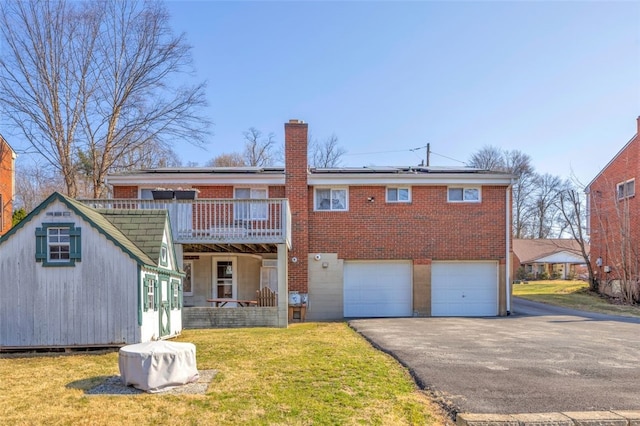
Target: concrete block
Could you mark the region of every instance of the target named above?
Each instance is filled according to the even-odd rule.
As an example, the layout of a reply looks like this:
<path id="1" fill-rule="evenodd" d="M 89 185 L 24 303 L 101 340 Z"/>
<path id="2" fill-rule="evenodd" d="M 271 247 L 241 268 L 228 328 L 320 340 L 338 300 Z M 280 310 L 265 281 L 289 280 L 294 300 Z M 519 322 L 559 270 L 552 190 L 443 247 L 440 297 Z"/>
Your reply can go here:
<path id="1" fill-rule="evenodd" d="M 560 413 L 549 412 L 551 413 L 532 413 L 514 414 L 513 417 L 517 419 L 520 426 L 573 426 L 574 422 L 568 417 Z"/>
<path id="2" fill-rule="evenodd" d="M 576 426 L 627 426 L 627 421 L 624 417 L 609 411 L 587 411 L 585 412 L 563 412 L 563 414 L 572 419 Z"/>
<path id="3" fill-rule="evenodd" d="M 499 414 L 485 414 L 463 413 L 459 413 L 456 417 L 456 422 L 457 426 L 520 426 L 518 421 L 513 415 Z"/>
<path id="4" fill-rule="evenodd" d="M 633 411 L 627 410 L 614 410 L 612 412 L 625 418 L 628 422 L 629 426 L 640 426 L 640 410 Z"/>

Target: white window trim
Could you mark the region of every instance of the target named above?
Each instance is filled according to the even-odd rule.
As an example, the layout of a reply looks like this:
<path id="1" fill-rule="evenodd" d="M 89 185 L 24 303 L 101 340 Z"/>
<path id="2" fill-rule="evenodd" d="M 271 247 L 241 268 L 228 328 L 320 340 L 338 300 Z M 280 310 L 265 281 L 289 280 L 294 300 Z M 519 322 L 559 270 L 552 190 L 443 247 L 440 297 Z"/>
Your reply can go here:
<path id="1" fill-rule="evenodd" d="M 156 296 L 156 281 L 154 280 L 150 280 L 147 288 L 147 292 L 145 296 L 147 299 L 148 311 L 156 311 L 157 309 Z"/>
<path id="2" fill-rule="evenodd" d="M 193 290 L 194 288 L 194 281 L 193 279 L 194 269 L 193 261 L 191 260 L 187 260 L 183 261 L 183 270 L 185 269 L 184 266 L 186 265 L 190 265 L 190 286 L 191 292 L 183 291 L 183 295 L 188 296 L 193 296 L 194 292 Z M 183 281 L 183 290 L 184 288 L 184 279 Z"/>
<path id="3" fill-rule="evenodd" d="M 617 200 L 621 200 L 633 197 L 635 196 L 635 178 L 618 183 L 616 186 L 616 194 Z M 634 190 L 633 194 L 627 194 L 626 191 L 626 184 L 633 182 L 634 184 Z M 620 187 L 623 187 L 623 196 L 620 196 Z"/>
<path id="4" fill-rule="evenodd" d="M 482 199 L 482 186 L 462 186 L 452 185 L 447 187 L 447 202 L 452 203 L 481 203 Z M 475 189 L 478 190 L 478 200 L 465 200 L 464 197 L 465 190 Z M 451 189 L 462 189 L 463 193 L 463 200 L 451 200 L 449 197 Z"/>
<path id="5" fill-rule="evenodd" d="M 51 227 L 47 228 L 47 232 L 46 236 L 47 240 L 47 262 L 52 263 L 71 263 L 71 244 L 70 227 L 61 226 L 59 227 Z M 67 247 L 66 255 L 69 256 L 66 258 L 52 259 L 52 247 Z M 58 241 L 54 242 L 50 240 L 50 237 L 56 236 L 60 238 L 60 230 L 67 230 L 67 241 L 65 242 Z M 50 235 L 49 232 L 53 230 L 57 230 L 58 231 L 57 235 Z M 62 250 L 57 254 L 62 255 Z"/>
<path id="6" fill-rule="evenodd" d="M 385 190 L 385 198 L 387 203 L 411 203 L 412 201 L 412 194 L 411 187 L 409 186 L 387 186 Z M 406 200 L 390 200 L 388 197 L 388 190 L 391 189 L 395 189 L 396 191 L 405 190 L 405 188 L 408 192 L 408 199 Z"/>
<path id="7" fill-rule="evenodd" d="M 344 212 L 349 210 L 349 187 L 339 186 L 320 186 L 318 187 L 314 187 L 313 192 L 314 197 L 313 202 L 314 211 L 323 212 Z M 345 191 L 345 209 L 334 209 L 331 205 L 329 209 L 317 209 L 317 190 L 332 190 L 330 191 L 338 190 Z"/>
<path id="8" fill-rule="evenodd" d="M 238 199 L 236 196 L 236 190 L 241 189 L 246 189 L 250 190 L 250 199 L 255 199 L 251 197 L 251 193 L 255 190 L 264 190 L 266 195 L 265 194 L 265 199 L 269 199 L 269 193 L 268 186 L 251 186 L 239 185 L 233 187 L 233 197 L 234 199 Z M 257 199 L 263 199 L 261 198 L 255 198 Z"/>

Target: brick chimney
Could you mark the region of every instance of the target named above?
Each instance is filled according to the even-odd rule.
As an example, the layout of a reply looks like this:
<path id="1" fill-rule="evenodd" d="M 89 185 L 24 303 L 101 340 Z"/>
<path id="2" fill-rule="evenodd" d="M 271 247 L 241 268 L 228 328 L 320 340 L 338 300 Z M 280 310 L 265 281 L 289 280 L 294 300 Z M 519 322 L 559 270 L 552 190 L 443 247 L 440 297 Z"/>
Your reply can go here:
<path id="1" fill-rule="evenodd" d="M 637 133 L 636 133 L 639 137 L 640 135 L 640 116 L 638 116 L 637 119 Z"/>
<path id="2" fill-rule="evenodd" d="M 308 293 L 308 214 L 309 210 L 308 181 L 308 165 L 307 161 L 308 155 L 307 147 L 308 141 L 308 125 L 301 120 L 293 119 L 285 124 L 285 195 L 289 202 L 292 218 L 292 248 L 289 254 L 289 290 L 304 293 Z M 292 262 L 295 257 L 297 262 Z"/>

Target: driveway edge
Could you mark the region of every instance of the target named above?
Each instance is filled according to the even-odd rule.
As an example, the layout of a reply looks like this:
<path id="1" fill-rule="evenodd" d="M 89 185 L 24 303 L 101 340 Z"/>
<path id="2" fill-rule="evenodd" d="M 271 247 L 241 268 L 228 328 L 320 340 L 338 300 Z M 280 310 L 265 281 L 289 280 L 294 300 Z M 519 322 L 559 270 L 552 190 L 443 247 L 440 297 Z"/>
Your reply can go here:
<path id="1" fill-rule="evenodd" d="M 505 414 L 493 414 L 459 413 L 456 417 L 456 425 L 459 426 L 640 426 L 640 411 L 593 411 L 589 412 L 568 412 Z"/>

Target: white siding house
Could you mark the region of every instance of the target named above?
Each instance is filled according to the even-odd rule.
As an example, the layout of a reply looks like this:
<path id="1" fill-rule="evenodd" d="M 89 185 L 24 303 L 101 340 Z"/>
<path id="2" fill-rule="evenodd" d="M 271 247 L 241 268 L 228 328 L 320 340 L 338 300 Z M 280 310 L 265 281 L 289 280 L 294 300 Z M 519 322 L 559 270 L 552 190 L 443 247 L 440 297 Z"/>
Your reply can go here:
<path id="1" fill-rule="evenodd" d="M 54 193 L 0 240 L 0 351 L 24 348 L 60 348 L 116 346 L 172 337 L 182 331 L 182 275 L 177 266 L 167 212 L 162 210 L 121 210 L 97 211 L 58 193 Z"/>

